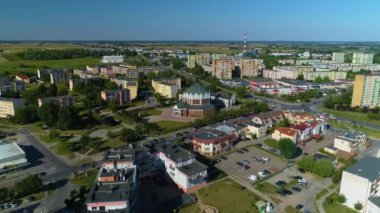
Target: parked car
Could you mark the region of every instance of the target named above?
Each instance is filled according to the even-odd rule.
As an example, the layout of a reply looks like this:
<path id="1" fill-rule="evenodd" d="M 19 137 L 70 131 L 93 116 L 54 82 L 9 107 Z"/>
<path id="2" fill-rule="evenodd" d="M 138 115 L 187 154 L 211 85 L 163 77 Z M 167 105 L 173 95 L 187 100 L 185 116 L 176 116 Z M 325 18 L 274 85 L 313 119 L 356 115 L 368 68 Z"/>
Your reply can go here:
<path id="1" fill-rule="evenodd" d="M 252 181 L 254 181 L 258 180 L 258 177 L 254 175 L 251 175 L 247 177 Z"/>
<path id="2" fill-rule="evenodd" d="M 260 159 L 266 162 L 270 161 L 269 160 L 269 158 L 267 157 L 263 157 Z"/>
<path id="3" fill-rule="evenodd" d="M 282 190 L 288 195 L 292 195 L 293 194 L 291 190 L 286 189 Z"/>
<path id="4" fill-rule="evenodd" d="M 247 170 L 251 168 L 249 165 L 245 165 L 244 167 L 246 171 Z"/>
<path id="5" fill-rule="evenodd" d="M 278 194 L 284 197 L 287 195 L 284 191 L 285 190 L 280 190 L 276 192 L 278 193 Z"/>
<path id="6" fill-rule="evenodd" d="M 303 205 L 299 204 L 295 207 L 298 211 L 299 210 L 303 208 Z"/>
<path id="7" fill-rule="evenodd" d="M 297 192 L 301 192 L 303 190 L 301 188 L 297 187 L 292 187 L 292 190 Z"/>
<path id="8" fill-rule="evenodd" d="M 301 176 L 294 176 L 293 178 L 299 180 L 304 178 Z"/>
<path id="9" fill-rule="evenodd" d="M 301 173 L 305 173 L 305 170 L 303 169 L 298 169 Z"/>
<path id="10" fill-rule="evenodd" d="M 263 171 L 259 171 L 258 174 L 260 177 L 265 177 L 268 175 Z"/>
<path id="11" fill-rule="evenodd" d="M 272 174 L 270 171 L 265 169 L 265 170 L 262 171 L 268 176 Z"/>
<path id="12" fill-rule="evenodd" d="M 298 183 L 303 183 L 307 184 L 307 179 L 303 178 L 302 179 L 298 179 Z"/>
<path id="13" fill-rule="evenodd" d="M 241 150 L 237 150 L 238 153 L 243 154 L 245 153 Z"/>
<path id="14" fill-rule="evenodd" d="M 286 185 L 287 183 L 285 181 L 281 180 L 278 181 L 274 184 L 280 187 L 282 187 Z"/>
<path id="15" fill-rule="evenodd" d="M 240 166 L 244 166 L 244 164 L 240 162 L 236 162 L 237 165 Z"/>
<path id="16" fill-rule="evenodd" d="M 244 165 L 247 165 L 251 163 L 247 160 L 245 160 L 243 161 Z"/>
<path id="17" fill-rule="evenodd" d="M 20 205 L 22 201 L 21 200 L 17 200 L 15 199 L 11 201 L 10 204 L 12 208 L 15 208 Z"/>

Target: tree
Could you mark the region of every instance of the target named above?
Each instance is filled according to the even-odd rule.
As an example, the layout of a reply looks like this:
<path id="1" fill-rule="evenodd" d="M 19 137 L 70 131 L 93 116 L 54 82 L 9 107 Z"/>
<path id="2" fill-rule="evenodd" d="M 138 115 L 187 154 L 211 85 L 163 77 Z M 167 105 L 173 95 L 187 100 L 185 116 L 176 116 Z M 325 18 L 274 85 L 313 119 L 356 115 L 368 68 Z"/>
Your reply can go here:
<path id="1" fill-rule="evenodd" d="M 109 101 L 108 106 L 112 112 L 116 112 L 118 109 L 118 105 L 117 101 L 113 99 L 114 100 L 111 100 Z"/>
<path id="2" fill-rule="evenodd" d="M 52 97 L 50 96 L 56 96 L 57 94 L 58 89 L 56 85 L 55 84 L 51 84 L 48 89 L 47 92 L 46 96 Z"/>
<path id="3" fill-rule="evenodd" d="M 58 130 L 54 129 L 50 129 L 49 132 L 49 136 L 52 140 L 53 139 L 60 137 L 60 132 Z"/>
<path id="4" fill-rule="evenodd" d="M 325 159 L 320 159 L 322 160 L 317 160 L 314 165 L 313 172 L 314 173 L 319 176 L 324 177 L 331 177 L 333 175 L 334 169 L 333 165 L 332 164 L 331 160 Z"/>
<path id="5" fill-rule="evenodd" d="M 314 83 L 322 83 L 323 81 L 323 79 L 319 76 L 315 78 Z"/>
<path id="6" fill-rule="evenodd" d="M 54 126 L 57 122 L 58 118 L 58 106 L 52 103 L 44 103 L 40 108 L 38 112 L 38 115 L 39 117 L 45 124 L 46 125 L 50 127 Z"/>
<path id="7" fill-rule="evenodd" d="M 282 127 L 287 127 L 291 124 L 290 123 L 288 118 L 284 118 L 281 122 L 280 120 L 279 126 Z"/>
<path id="8" fill-rule="evenodd" d="M 354 208 L 359 211 L 362 210 L 363 206 L 359 201 L 354 205 Z"/>
<path id="9" fill-rule="evenodd" d="M 326 75 L 323 79 L 323 82 L 331 82 L 330 78 L 327 76 Z"/>
<path id="10" fill-rule="evenodd" d="M 136 131 L 132 129 L 128 128 L 123 128 L 121 131 L 120 135 L 120 139 L 127 142 L 128 143 L 134 142 L 138 140 L 139 139 L 139 135 L 137 135 Z"/>
<path id="11" fill-rule="evenodd" d="M 337 198 L 337 201 L 340 203 L 345 203 L 346 202 L 346 198 L 344 194 L 340 194 Z"/>
<path id="12" fill-rule="evenodd" d="M 281 153 L 286 157 L 284 158 L 290 159 L 294 157 L 297 151 L 297 147 L 296 146 L 291 139 L 285 138 L 281 138 L 279 141 L 279 146 Z"/>
<path id="13" fill-rule="evenodd" d="M 3 203 L 7 200 L 8 196 L 8 189 L 6 188 L 0 188 L 0 203 Z"/>
<path id="14" fill-rule="evenodd" d="M 108 81 L 106 85 L 106 88 L 109 90 L 115 90 L 119 88 L 117 84 L 116 83 L 112 81 Z"/>
<path id="15" fill-rule="evenodd" d="M 16 109 L 14 118 L 13 119 L 14 122 L 24 124 L 32 123 L 39 120 L 37 107 L 36 107 L 32 105 L 27 105 L 29 106 L 18 108 Z"/>
<path id="16" fill-rule="evenodd" d="M 304 75 L 302 73 L 297 76 L 297 80 L 305 80 L 304 77 Z"/>
<path id="17" fill-rule="evenodd" d="M 75 108 L 71 106 L 64 106 L 60 108 L 58 114 L 58 127 L 63 130 L 71 129 L 75 126 L 77 118 L 77 114 Z"/>
<path id="18" fill-rule="evenodd" d="M 302 160 L 297 161 L 297 165 L 300 169 L 304 169 L 306 171 L 312 171 L 314 166 L 314 160 L 312 156 L 305 156 L 300 159 Z"/>
<path id="19" fill-rule="evenodd" d="M 238 87 L 235 89 L 235 93 L 237 98 L 241 99 L 245 98 L 248 94 L 247 89 L 243 87 Z"/>
<path id="20" fill-rule="evenodd" d="M 185 65 L 182 61 L 182 60 L 178 58 L 174 58 L 172 61 L 172 65 L 173 69 L 179 70 L 180 69 L 184 67 L 185 67 Z"/>
<path id="21" fill-rule="evenodd" d="M 79 140 L 79 143 L 81 147 L 81 152 L 83 153 L 86 146 L 88 146 L 88 145 L 90 142 L 91 138 L 86 134 L 84 134 L 84 136 L 83 134 Z"/>
<path id="22" fill-rule="evenodd" d="M 15 192 L 16 197 L 21 197 L 32 194 L 38 192 L 40 192 L 43 187 L 43 184 L 41 179 L 36 175 L 29 175 L 28 177 L 20 181 L 16 182 L 13 188 L 14 194 Z"/>

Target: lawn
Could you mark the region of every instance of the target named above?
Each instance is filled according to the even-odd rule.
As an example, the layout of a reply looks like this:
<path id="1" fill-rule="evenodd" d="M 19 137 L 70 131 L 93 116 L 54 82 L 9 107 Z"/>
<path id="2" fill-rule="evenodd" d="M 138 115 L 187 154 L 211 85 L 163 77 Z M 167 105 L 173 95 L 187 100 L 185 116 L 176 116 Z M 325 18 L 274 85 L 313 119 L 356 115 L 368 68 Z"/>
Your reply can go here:
<path id="1" fill-rule="evenodd" d="M 359 121 L 363 122 L 372 123 L 370 124 L 380 125 L 380 120 L 376 120 L 370 119 L 368 118 L 366 113 L 349 111 L 341 111 L 324 108 L 320 109 L 324 112 L 334 115 L 336 117 L 341 118 L 345 118 Z"/>
<path id="2" fill-rule="evenodd" d="M 196 202 L 195 204 L 193 204 L 189 206 L 182 208 L 181 208 L 179 212 L 182 213 L 201 213 L 201 211 L 198 207 Z"/>
<path id="3" fill-rule="evenodd" d="M 150 109 L 144 111 L 149 115 L 147 116 L 157 115 L 161 115 L 162 111 L 158 109 L 154 108 Z"/>
<path id="4" fill-rule="evenodd" d="M 380 138 L 380 131 L 378 131 L 371 129 L 363 127 L 354 126 L 349 124 L 343 124 L 335 122 L 330 122 L 330 124 L 334 127 L 350 130 L 360 131 L 365 133 L 369 136 L 376 138 Z"/>
<path id="5" fill-rule="evenodd" d="M 230 179 L 224 179 L 224 180 L 214 183 L 206 187 L 199 190 L 198 193 L 202 203 L 216 207 L 220 212 L 231 212 L 229 213 L 238 212 L 258 212 L 254 204 L 259 200 L 260 200 L 258 196 L 250 191 L 246 189 Z"/>
<path id="6" fill-rule="evenodd" d="M 353 209 L 346 207 L 346 206 L 335 201 L 333 203 L 329 204 L 325 201 L 324 200 L 323 206 L 325 210 L 326 213 L 337 213 L 335 212 L 344 213 L 357 213 L 357 211 Z M 330 194 L 329 199 L 331 196 L 334 200 L 334 196 L 335 198 L 339 195 L 335 193 L 331 195 Z"/>
<path id="7" fill-rule="evenodd" d="M 97 175 L 98 170 L 96 169 L 94 169 L 87 172 L 87 177 L 85 173 L 79 174 L 81 175 L 76 176 L 70 180 L 71 183 L 80 186 L 84 186 L 88 188 L 90 188 L 95 180 L 95 179 Z"/>
<path id="8" fill-rule="evenodd" d="M 167 131 L 169 131 L 183 128 L 188 127 L 189 127 L 189 123 L 185 122 L 168 121 L 159 121 L 155 123 L 161 128 Z"/>
<path id="9" fill-rule="evenodd" d="M 45 66 L 51 68 L 83 68 L 87 65 L 91 65 L 96 64 L 100 62 L 100 59 L 96 58 L 77 58 L 73 59 L 50 60 L 23 60 L 19 59 L 4 61 L 0 64 L 0 75 L 5 73 L 6 72 L 12 73 L 25 72 L 36 74 L 36 70 Z"/>
<path id="10" fill-rule="evenodd" d="M 285 211 L 285 213 L 298 213 L 299 211 L 293 207 L 291 206 L 286 206 Z"/>
<path id="11" fill-rule="evenodd" d="M 268 139 L 264 141 L 265 144 L 269 146 L 279 150 L 279 142 L 276 140 L 272 139 Z"/>

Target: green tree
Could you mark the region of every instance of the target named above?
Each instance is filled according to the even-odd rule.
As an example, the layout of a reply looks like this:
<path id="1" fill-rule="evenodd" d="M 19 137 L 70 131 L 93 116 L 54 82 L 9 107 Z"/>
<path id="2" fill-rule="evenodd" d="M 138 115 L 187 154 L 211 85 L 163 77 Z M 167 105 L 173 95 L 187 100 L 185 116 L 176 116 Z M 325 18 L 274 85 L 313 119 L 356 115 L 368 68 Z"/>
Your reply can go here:
<path id="1" fill-rule="evenodd" d="M 0 188 L 0 203 L 3 203 L 7 200 L 8 196 L 8 189 L 6 188 Z"/>
<path id="2" fill-rule="evenodd" d="M 363 206 L 359 201 L 354 205 L 354 208 L 359 211 L 362 210 Z"/>
<path id="3" fill-rule="evenodd" d="M 291 124 L 290 123 L 288 118 L 284 118 L 281 122 L 280 120 L 279 126 L 282 127 L 287 127 Z"/>
<path id="4" fill-rule="evenodd" d="M 306 156 L 302 157 L 298 162 L 297 160 L 297 165 L 300 169 L 304 169 L 306 171 L 312 171 L 314 166 L 314 160 L 312 156 Z"/>
<path id="5" fill-rule="evenodd" d="M 179 70 L 180 69 L 184 67 L 185 67 L 185 65 L 182 60 L 178 58 L 174 58 L 172 61 L 172 65 L 173 69 Z"/>
<path id="6" fill-rule="evenodd" d="M 121 131 L 120 135 L 120 139 L 127 142 L 127 143 L 131 143 L 137 141 L 139 139 L 139 135 L 137 135 L 136 131 L 132 129 L 128 128 L 123 128 Z"/>
<path id="7" fill-rule="evenodd" d="M 304 77 L 304 75 L 302 73 L 297 76 L 297 80 L 305 80 Z"/>
<path id="8" fill-rule="evenodd" d="M 248 94 L 247 89 L 243 87 L 238 87 L 234 89 L 236 90 L 235 91 L 236 97 L 240 99 L 244 99 Z"/>
<path id="9" fill-rule="evenodd" d="M 16 109 L 14 119 L 13 117 L 13 121 L 17 123 L 24 124 L 32 123 L 39 120 L 37 107 L 33 105 L 27 105 L 29 106 L 18 108 Z"/>
<path id="10" fill-rule="evenodd" d="M 110 100 L 108 104 L 109 109 L 113 112 L 116 112 L 117 111 L 119 106 L 118 105 L 117 101 L 115 100 Z"/>
<path id="11" fill-rule="evenodd" d="M 79 140 L 79 143 L 81 148 L 81 152 L 83 153 L 85 149 L 85 146 L 86 148 L 89 144 L 91 139 L 89 136 L 90 135 L 84 134 L 84 136 L 83 134 Z"/>
<path id="12" fill-rule="evenodd" d="M 58 114 L 58 127 L 63 130 L 66 130 L 71 129 L 75 126 L 77 118 L 77 114 L 75 108 L 71 106 L 64 106 L 60 108 Z"/>
<path id="13" fill-rule="evenodd" d="M 115 90 L 119 88 L 117 84 L 115 82 L 109 81 L 108 81 L 106 85 L 106 88 L 109 90 Z"/>
<path id="14" fill-rule="evenodd" d="M 47 92 L 46 96 L 50 97 L 53 96 L 57 96 L 57 93 L 58 89 L 56 85 L 55 84 L 51 84 L 48 89 Z"/>
<path id="15" fill-rule="evenodd" d="M 330 78 L 327 76 L 326 75 L 323 79 L 323 82 L 331 82 Z"/>
<path id="16" fill-rule="evenodd" d="M 52 140 L 53 139 L 60 137 L 60 132 L 58 130 L 54 129 L 50 129 L 49 132 L 49 136 Z"/>
<path id="17" fill-rule="evenodd" d="M 42 190 L 43 186 L 42 180 L 36 175 L 30 175 L 24 179 L 20 181 L 16 182 L 13 188 L 13 192 L 15 193 L 16 197 L 21 197 L 35 193 L 39 192 Z"/>
<path id="18" fill-rule="evenodd" d="M 297 147 L 296 146 L 291 139 L 285 138 L 281 138 L 279 141 L 279 146 L 281 153 L 286 157 L 284 158 L 290 159 L 294 157 L 297 151 Z"/>
<path id="19" fill-rule="evenodd" d="M 38 115 L 39 117 L 45 124 L 46 125 L 50 127 L 54 126 L 57 122 L 58 118 L 58 106 L 52 103 L 45 103 L 39 108 Z"/>
<path id="20" fill-rule="evenodd" d="M 319 76 L 315 78 L 314 83 L 322 83 L 323 81 L 323 79 Z"/>
<path id="21" fill-rule="evenodd" d="M 333 175 L 334 169 L 334 168 L 332 164 L 331 160 L 325 159 L 320 159 L 322 160 L 317 160 L 314 165 L 313 172 L 314 173 L 319 176 L 322 177 L 331 177 Z"/>
<path id="22" fill-rule="evenodd" d="M 344 194 L 340 194 L 337 198 L 337 201 L 340 203 L 345 203 L 346 202 L 346 198 Z"/>

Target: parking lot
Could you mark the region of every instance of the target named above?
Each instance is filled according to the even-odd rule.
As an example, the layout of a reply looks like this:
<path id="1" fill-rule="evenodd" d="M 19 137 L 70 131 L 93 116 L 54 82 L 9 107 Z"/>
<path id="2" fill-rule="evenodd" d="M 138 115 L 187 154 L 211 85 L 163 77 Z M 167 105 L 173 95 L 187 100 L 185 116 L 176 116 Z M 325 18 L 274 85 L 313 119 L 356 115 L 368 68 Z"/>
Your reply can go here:
<path id="1" fill-rule="evenodd" d="M 216 167 L 224 171 L 228 174 L 236 177 L 243 181 L 252 182 L 248 177 L 254 175 L 260 178 L 259 171 L 267 170 L 271 172 L 272 174 L 277 173 L 281 170 L 286 167 L 287 163 L 283 160 L 273 155 L 259 149 L 256 147 L 252 146 L 240 150 L 240 152 L 234 152 L 230 154 L 225 156 L 227 159 L 220 158 L 220 161 L 216 165 Z M 263 158 L 268 158 L 267 162 L 262 161 Z"/>

